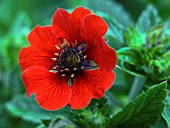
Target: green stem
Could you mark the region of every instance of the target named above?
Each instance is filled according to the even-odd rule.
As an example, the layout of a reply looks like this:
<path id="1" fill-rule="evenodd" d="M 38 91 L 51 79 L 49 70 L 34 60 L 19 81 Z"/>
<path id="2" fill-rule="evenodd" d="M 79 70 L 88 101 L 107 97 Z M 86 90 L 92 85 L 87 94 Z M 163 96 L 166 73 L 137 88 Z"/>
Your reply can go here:
<path id="1" fill-rule="evenodd" d="M 134 79 L 131 89 L 129 93 L 129 98 L 130 100 L 134 100 L 141 92 L 143 88 L 144 84 L 146 80 L 143 78 L 138 76 L 137 75 Z"/>

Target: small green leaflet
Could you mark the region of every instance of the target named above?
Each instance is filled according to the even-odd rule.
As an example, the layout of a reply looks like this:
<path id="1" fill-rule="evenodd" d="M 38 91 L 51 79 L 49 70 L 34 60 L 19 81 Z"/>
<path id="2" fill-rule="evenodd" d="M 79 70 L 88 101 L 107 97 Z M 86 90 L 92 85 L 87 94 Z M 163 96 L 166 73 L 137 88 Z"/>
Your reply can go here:
<path id="1" fill-rule="evenodd" d="M 167 95 L 167 83 L 165 82 L 163 82 L 158 85 L 156 85 L 152 87 L 147 91 L 146 92 L 142 92 L 133 102 L 131 102 L 124 107 L 122 111 L 118 112 L 115 116 L 114 115 L 109 123 L 109 126 L 117 128 L 149 128 L 157 123 L 158 119 L 160 119 L 161 113 L 163 112 L 165 104 L 165 102 L 164 102 Z"/>
<path id="2" fill-rule="evenodd" d="M 147 32 L 147 30 L 151 28 L 160 22 L 160 18 L 158 14 L 157 9 L 151 4 L 149 4 L 139 17 L 138 22 L 137 20 L 137 25 L 141 31 L 141 32 L 145 32 L 143 33 Z"/>

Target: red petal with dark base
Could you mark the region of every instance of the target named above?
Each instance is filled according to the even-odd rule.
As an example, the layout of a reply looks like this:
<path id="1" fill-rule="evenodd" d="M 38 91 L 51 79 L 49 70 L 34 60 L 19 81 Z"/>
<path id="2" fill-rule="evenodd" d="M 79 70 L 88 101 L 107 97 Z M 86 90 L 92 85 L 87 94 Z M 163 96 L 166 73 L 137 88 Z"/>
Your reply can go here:
<path id="1" fill-rule="evenodd" d="M 28 39 L 31 45 L 32 46 L 21 49 L 20 53 L 19 54 L 19 62 L 22 69 L 23 70 L 32 66 L 43 66 L 49 69 L 55 65 L 55 63 L 50 59 L 57 56 L 54 55 L 55 52 L 59 52 L 60 51 L 55 48 L 55 45 L 63 43 L 62 42 L 62 41 L 57 39 L 52 33 L 51 28 L 50 26 L 43 27 L 37 26 L 36 28 L 32 30 L 28 37 Z"/>
<path id="2" fill-rule="evenodd" d="M 48 69 L 49 69 L 55 65 L 55 61 L 54 63 L 50 58 L 55 55 L 51 54 L 48 53 L 44 52 L 43 52 L 38 49 L 35 48 L 31 46 L 31 47 L 22 48 L 19 54 L 19 61 L 21 68 L 23 71 L 28 68 L 34 66 L 42 66 L 47 68 Z"/>
<path id="3" fill-rule="evenodd" d="M 71 96 L 71 88 L 67 85 L 67 81 L 66 77 L 62 77 L 57 74 L 51 73 L 46 69 L 42 67 L 38 66 L 34 66 L 30 68 L 29 68 L 24 71 L 22 76 L 27 93 L 28 98 L 31 94 L 35 93 L 36 95 L 36 99 L 37 101 L 40 105 L 42 107 L 45 109 L 50 110 L 57 110 L 62 108 L 68 104 L 70 100 Z"/>
<path id="4" fill-rule="evenodd" d="M 89 48 L 87 45 L 87 50 L 90 52 L 86 52 L 87 58 L 89 60 L 94 60 L 98 65 L 101 69 L 101 70 L 108 71 L 112 71 L 116 66 L 117 61 L 117 57 L 116 53 L 114 49 L 107 45 L 104 39 L 103 38 L 101 42 L 103 43 L 97 42 L 95 42 L 96 44 L 95 48 L 94 46 L 93 49 L 89 46 Z"/>
<path id="5" fill-rule="evenodd" d="M 83 7 L 79 7 L 75 9 L 72 14 L 70 14 L 66 11 L 63 9 L 57 9 L 57 10 L 54 15 L 53 18 L 52 24 L 52 28 L 53 32 L 58 38 L 65 39 L 69 42 L 75 42 L 76 39 L 79 42 L 77 43 L 82 43 L 83 39 L 81 36 L 81 32 L 80 32 L 82 21 L 86 16 L 92 14 L 92 12 L 87 9 L 86 9 Z"/>
<path id="6" fill-rule="evenodd" d="M 38 49 L 41 49 L 42 51 L 46 51 L 50 53 L 54 51 L 55 49 L 56 51 L 55 45 L 57 44 L 61 44 L 62 42 L 62 40 L 57 39 L 55 35 L 52 32 L 52 27 L 50 26 L 36 26 L 30 33 L 28 36 L 28 41 L 30 42 L 31 46 L 38 47 Z"/>
<path id="7" fill-rule="evenodd" d="M 86 49 L 87 59 L 90 60 L 94 60 L 102 70 L 107 71 L 111 71 L 115 68 L 117 60 L 117 58 L 115 50 L 108 46 L 105 41 L 103 37 L 106 34 L 108 27 L 107 23 L 101 18 L 99 16 L 93 15 L 89 15 L 83 20 L 81 33 L 86 42 L 87 47 Z"/>
<path id="8" fill-rule="evenodd" d="M 106 33 L 108 29 L 108 25 L 107 24 L 103 19 L 98 16 L 94 15 L 90 15 L 84 18 L 81 28 L 82 26 L 81 33 L 87 44 L 87 48 L 88 46 L 92 48 L 93 48 L 97 45 L 94 43 L 101 43 L 99 42 L 95 42 L 95 40 L 101 40 L 102 38 Z"/>
<path id="9" fill-rule="evenodd" d="M 115 79 L 115 74 L 112 72 L 106 72 L 99 70 L 85 71 L 85 70 L 81 72 L 81 76 L 80 74 L 76 76 L 76 79 L 73 83 L 72 87 L 72 96 L 70 101 L 69 104 L 72 108 L 73 109 L 80 109 L 85 108 L 90 102 L 92 97 L 93 98 L 102 98 L 104 95 L 105 91 L 109 89 L 112 85 Z"/>

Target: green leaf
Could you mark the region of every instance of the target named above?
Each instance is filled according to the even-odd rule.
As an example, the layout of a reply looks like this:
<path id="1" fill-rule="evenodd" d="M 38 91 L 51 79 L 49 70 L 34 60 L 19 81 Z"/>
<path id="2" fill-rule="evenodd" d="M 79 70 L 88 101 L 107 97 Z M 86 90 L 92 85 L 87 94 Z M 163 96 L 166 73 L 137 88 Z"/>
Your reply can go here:
<path id="1" fill-rule="evenodd" d="M 163 116 L 167 122 L 169 127 L 170 127 L 170 89 L 168 95 L 166 99 L 166 104 L 164 112 L 163 111 Z"/>
<path id="2" fill-rule="evenodd" d="M 160 120 L 156 123 L 157 124 L 150 128 L 168 128 L 168 126 L 166 120 L 161 116 Z"/>
<path id="3" fill-rule="evenodd" d="M 155 125 L 158 120 L 159 119 L 161 114 L 163 111 L 165 105 L 164 101 L 166 97 L 167 93 L 166 86 L 167 88 L 167 83 L 165 82 L 163 82 L 158 85 L 156 85 L 152 87 L 147 91 L 146 92 L 142 92 L 133 102 L 131 102 L 124 107 L 123 110 L 124 111 L 121 111 L 114 116 L 112 118 L 110 122 L 110 126 L 118 128 L 148 128 L 153 125 Z"/>
<path id="4" fill-rule="evenodd" d="M 109 27 L 106 37 L 108 38 L 111 38 L 112 42 L 111 40 L 111 44 L 110 42 L 110 39 L 109 39 L 108 43 L 109 42 L 112 47 L 112 44 L 115 49 L 114 43 L 119 43 L 117 44 L 122 45 L 124 42 L 123 35 L 124 27 L 114 19 L 108 16 L 108 17 L 105 18 L 106 22 L 108 23 Z"/>
<path id="5" fill-rule="evenodd" d="M 46 111 L 39 106 L 36 102 L 33 97 L 29 98 L 29 99 L 22 95 L 16 95 L 13 100 L 7 103 L 6 106 L 7 110 L 12 114 L 15 116 L 20 117 L 21 117 L 25 120 L 37 123 L 40 123 L 41 121 L 41 119 L 49 119 L 52 117 L 50 116 L 48 111 Z"/>
<path id="6" fill-rule="evenodd" d="M 124 37 L 126 44 L 132 48 L 137 50 L 141 50 L 141 49 L 145 43 L 145 38 L 144 34 L 143 34 L 137 29 L 136 29 L 132 26 L 130 26 L 127 30 L 127 31 L 124 35 Z"/>
<path id="7" fill-rule="evenodd" d="M 129 14 L 125 11 L 121 5 L 113 1 L 109 0 L 105 1 L 101 0 L 87 0 L 87 7 L 88 7 L 93 10 L 96 11 L 104 12 L 107 16 L 108 15 L 113 18 L 124 26 L 126 27 L 130 24 L 132 24 L 132 22 Z"/>
<path id="8" fill-rule="evenodd" d="M 137 22 L 137 25 L 141 31 L 142 32 L 146 32 L 146 31 L 160 22 L 160 18 L 156 9 L 153 5 L 149 4 L 146 8 L 142 13 L 139 18 Z"/>
<path id="9" fill-rule="evenodd" d="M 75 128 L 75 127 L 70 120 L 66 119 L 62 119 L 58 120 L 55 120 L 51 122 L 48 128 Z"/>

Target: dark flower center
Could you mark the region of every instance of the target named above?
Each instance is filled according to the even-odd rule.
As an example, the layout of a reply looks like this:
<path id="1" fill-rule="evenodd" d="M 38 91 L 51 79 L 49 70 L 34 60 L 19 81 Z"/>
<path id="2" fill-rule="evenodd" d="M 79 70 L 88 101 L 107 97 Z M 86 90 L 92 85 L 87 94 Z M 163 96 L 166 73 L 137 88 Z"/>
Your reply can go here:
<path id="1" fill-rule="evenodd" d="M 59 50 L 61 49 L 60 53 L 55 53 L 53 54 L 57 56 L 57 58 L 51 58 L 51 60 L 56 62 L 55 66 L 49 71 L 55 73 L 59 72 L 62 77 L 67 76 L 68 78 L 69 85 L 71 85 L 74 80 L 76 75 L 80 70 L 86 68 L 83 66 L 87 66 L 89 62 L 86 58 L 87 56 L 84 54 L 85 50 L 85 44 L 81 44 L 80 46 L 77 46 L 77 42 L 73 43 L 70 43 L 65 40 L 63 40 L 63 44 L 55 46 Z"/>
<path id="2" fill-rule="evenodd" d="M 60 60 L 59 65 L 60 66 L 63 68 L 68 68 L 72 70 L 74 69 L 72 68 L 80 68 L 80 63 L 77 62 L 84 57 L 83 56 L 83 55 L 78 52 L 77 49 L 73 48 L 69 48 L 67 47 L 63 49 L 60 54 L 59 59 Z"/>
<path id="3" fill-rule="evenodd" d="M 60 68 L 60 72 L 61 76 L 67 76 L 65 75 L 72 77 L 70 78 L 74 78 L 74 77 L 77 72 L 83 68 L 82 62 L 85 60 L 84 55 L 83 53 L 78 51 L 76 48 L 70 47 L 64 47 L 62 51 L 60 52 L 59 61 L 57 64 Z"/>

